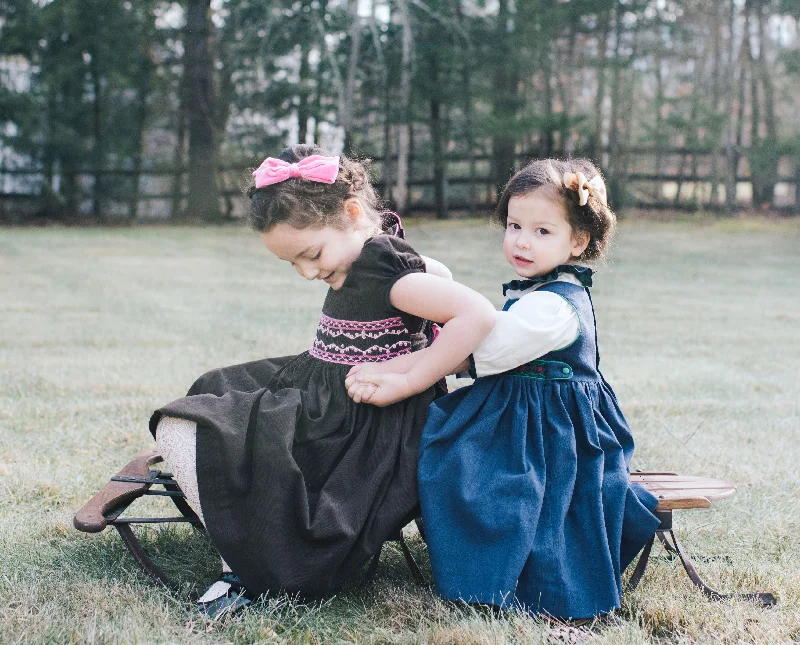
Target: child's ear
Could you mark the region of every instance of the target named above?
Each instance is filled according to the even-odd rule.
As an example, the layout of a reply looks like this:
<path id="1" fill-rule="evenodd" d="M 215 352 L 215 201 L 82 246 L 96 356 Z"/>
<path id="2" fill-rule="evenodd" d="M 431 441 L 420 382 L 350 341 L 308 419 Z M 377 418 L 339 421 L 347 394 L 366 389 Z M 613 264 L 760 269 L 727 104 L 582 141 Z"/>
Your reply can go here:
<path id="1" fill-rule="evenodd" d="M 590 241 L 590 234 L 585 231 L 573 232 L 572 239 L 573 246 L 572 247 L 572 257 L 577 258 L 585 251 Z"/>
<path id="2" fill-rule="evenodd" d="M 354 197 L 351 197 L 344 202 L 344 209 L 347 216 L 350 221 L 350 223 L 357 226 L 361 224 L 364 217 L 364 211 L 358 199 Z"/>

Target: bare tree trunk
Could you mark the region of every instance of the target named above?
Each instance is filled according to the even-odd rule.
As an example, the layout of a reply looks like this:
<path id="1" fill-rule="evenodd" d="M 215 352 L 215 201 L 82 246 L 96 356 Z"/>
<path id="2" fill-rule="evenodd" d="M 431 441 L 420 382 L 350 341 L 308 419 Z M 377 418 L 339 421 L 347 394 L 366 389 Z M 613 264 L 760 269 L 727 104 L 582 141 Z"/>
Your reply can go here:
<path id="1" fill-rule="evenodd" d="M 188 216 L 209 220 L 217 219 L 219 215 L 218 193 L 215 174 L 217 149 L 214 128 L 215 113 L 213 79 L 213 63 L 210 52 L 210 0 L 188 0 L 186 32 L 185 66 L 183 72 L 187 75 L 189 148 L 188 169 Z"/>
<path id="2" fill-rule="evenodd" d="M 713 41 L 712 86 L 711 111 L 715 117 L 719 114 L 721 87 L 721 78 L 722 68 L 721 64 L 722 52 L 721 33 L 723 16 L 722 11 L 723 5 L 719 0 L 715 0 L 713 6 Z M 718 163 L 721 152 L 723 128 L 721 126 L 717 132 L 716 128 L 713 134 L 714 138 L 711 165 L 711 181 L 710 202 L 714 205 L 718 205 L 718 197 L 719 175 Z"/>
<path id="3" fill-rule="evenodd" d="M 573 71 L 575 67 L 575 55 L 576 33 L 574 26 L 570 22 L 568 44 L 565 65 L 565 70 L 563 74 L 556 72 L 563 112 L 560 130 L 560 139 L 561 149 L 565 157 L 570 157 L 574 151 L 571 140 L 572 134 L 571 109 L 574 101 L 573 82 Z"/>
<path id="4" fill-rule="evenodd" d="M 319 61 L 315 77 L 315 93 L 313 114 L 315 127 L 314 130 L 314 143 L 320 145 L 321 135 L 321 125 L 323 113 L 322 108 L 322 99 L 324 83 L 323 70 L 323 65 Z M 316 20 L 319 25 L 327 10 L 327 0 L 318 0 L 317 16 Z M 324 39 L 324 33 L 319 33 L 319 38 L 320 58 L 327 49 Z"/>
<path id="5" fill-rule="evenodd" d="M 388 65 L 384 53 L 377 25 L 376 9 L 378 0 L 372 0 L 369 25 L 376 54 L 376 63 L 377 69 L 376 76 L 379 80 L 382 90 L 382 96 L 381 100 L 383 107 L 382 152 L 383 160 L 381 176 L 383 187 L 381 196 L 385 200 L 390 199 L 392 171 L 391 169 L 392 125 L 391 111 L 392 107 Z"/>
<path id="6" fill-rule="evenodd" d="M 53 123 L 56 104 L 54 93 L 51 88 L 47 87 L 47 96 L 45 122 L 46 144 L 43 151 L 44 177 L 44 184 L 42 187 L 42 193 L 46 198 L 48 206 L 52 202 L 53 194 L 53 190 L 54 168 L 55 160 L 53 152 L 53 145 L 54 131 L 55 127 Z"/>
<path id="7" fill-rule="evenodd" d="M 742 149 L 744 142 L 745 106 L 746 102 L 747 76 L 750 57 L 748 32 L 748 27 L 746 27 L 741 46 L 738 59 L 739 68 L 738 97 L 738 118 L 736 124 L 736 147 L 733 162 L 734 162 L 735 184 L 738 184 L 738 170 L 740 151 Z"/>
<path id="8" fill-rule="evenodd" d="M 542 96 L 547 125 L 544 133 L 542 156 L 548 158 L 553 155 L 554 147 L 554 133 L 553 90 L 552 86 L 553 82 L 553 66 L 552 55 L 553 41 L 552 37 L 547 37 L 539 44 L 540 50 L 540 66 L 542 71 L 543 85 L 543 91 Z"/>
<path id="9" fill-rule="evenodd" d="M 358 0 L 348 0 L 348 11 L 350 19 L 350 50 L 345 88 L 342 104 L 340 106 L 340 124 L 344 131 L 344 151 L 350 154 L 353 143 L 353 124 L 354 120 L 356 73 L 359 61 L 361 26 L 358 11 Z"/>
<path id="10" fill-rule="evenodd" d="M 663 120 L 663 107 L 665 102 L 664 89 L 662 47 L 660 39 L 655 54 L 656 76 L 656 112 L 655 135 L 656 152 L 655 155 L 655 169 L 656 175 L 660 175 L 663 167 L 664 143 Z M 657 199 L 660 199 L 662 195 L 661 184 L 659 180 L 657 191 Z"/>
<path id="11" fill-rule="evenodd" d="M 435 53 L 429 62 L 430 68 L 430 75 L 434 93 L 430 101 L 431 133 L 431 140 L 433 156 L 433 172 L 436 218 L 444 220 L 447 216 L 447 204 L 446 187 L 445 166 L 443 148 L 442 104 L 437 95 L 437 90 L 440 81 L 439 74 L 439 62 Z"/>
<path id="12" fill-rule="evenodd" d="M 317 66 L 317 72 L 315 75 L 315 93 L 313 105 L 314 128 L 313 137 L 313 141 L 316 145 L 320 145 L 322 131 L 321 127 L 323 112 L 322 107 L 323 81 L 322 65 L 320 61 Z M 325 47 L 324 43 L 319 46 Z"/>
<path id="13" fill-rule="evenodd" d="M 103 171 L 105 163 L 105 143 L 102 130 L 102 88 L 99 70 L 98 52 L 94 49 L 90 50 L 91 59 L 89 67 L 93 92 L 92 115 L 92 125 L 94 145 L 93 155 L 94 173 L 94 180 L 92 206 L 93 219 L 97 222 L 104 221 L 103 209 L 104 189 L 104 178 Z"/>
<path id="14" fill-rule="evenodd" d="M 214 127 L 214 132 L 225 133 L 235 93 L 235 84 L 233 80 L 232 67 L 224 66 L 218 69 L 219 89 L 216 95 L 217 108 L 215 112 Z M 226 194 L 219 195 L 224 205 L 223 216 L 228 219 L 232 217 L 234 202 L 232 196 L 227 190 L 229 188 L 228 179 L 225 173 L 220 173 L 217 178 L 217 185 L 218 193 L 225 190 Z"/>
<path id="15" fill-rule="evenodd" d="M 751 112 L 750 135 L 750 147 L 756 146 L 760 139 L 760 102 L 758 88 L 758 76 L 756 73 L 757 62 L 755 57 L 753 43 L 753 36 L 750 29 L 750 15 L 753 10 L 752 2 L 749 0 L 745 3 L 747 35 L 749 41 L 748 54 L 749 52 L 750 86 Z"/>
<path id="16" fill-rule="evenodd" d="M 744 138 L 745 107 L 747 86 L 747 76 L 750 57 L 749 44 L 749 39 L 745 33 L 740 51 L 739 61 L 740 73 L 738 86 L 739 88 L 739 106 L 736 137 L 736 141 L 737 147 L 741 148 L 744 144 Z"/>
<path id="17" fill-rule="evenodd" d="M 603 115 L 603 108 L 605 99 L 606 85 L 606 72 L 605 72 L 608 43 L 610 36 L 610 20 L 611 8 L 602 13 L 601 18 L 600 34 L 598 42 L 598 52 L 597 75 L 598 82 L 597 89 L 597 93 L 595 97 L 595 122 L 594 139 L 592 147 L 592 157 L 597 163 L 602 163 Z"/>
<path id="18" fill-rule="evenodd" d="M 736 192 L 738 164 L 738 158 L 736 150 L 736 136 L 737 128 L 736 113 L 734 109 L 734 97 L 736 72 L 735 37 L 736 0 L 729 0 L 728 30 L 729 34 L 727 89 L 728 127 L 726 147 L 727 170 L 725 195 L 726 211 L 734 211 L 736 204 Z M 741 113 L 741 101 L 738 109 Z"/>
<path id="19" fill-rule="evenodd" d="M 310 65 L 308 60 L 309 54 L 309 48 L 305 45 L 301 47 L 301 64 L 299 74 L 299 83 L 300 87 L 298 111 L 298 142 L 302 144 L 306 143 L 308 131 L 308 122 L 310 114 L 309 106 L 308 85 L 308 79 L 310 75 Z"/>
<path id="20" fill-rule="evenodd" d="M 637 21 L 632 37 L 631 52 L 629 59 L 627 76 L 629 80 L 624 97 L 624 114 L 631 115 L 631 118 L 623 118 L 620 136 L 621 141 L 618 152 L 617 175 L 619 184 L 623 186 L 628 184 L 629 158 L 629 150 L 632 144 L 633 128 L 634 101 L 636 77 L 637 73 L 634 64 L 637 56 L 640 39 L 640 31 L 638 26 L 641 21 Z"/>
<path id="21" fill-rule="evenodd" d="M 171 214 L 172 219 L 181 219 L 186 215 L 183 211 L 183 180 L 185 161 L 187 119 L 188 105 L 187 107 L 186 76 L 184 73 L 179 81 L 178 90 L 178 105 L 176 135 L 176 143 L 173 156 L 174 173 L 171 191 L 172 195 Z"/>
<path id="22" fill-rule="evenodd" d="M 707 58 L 707 53 L 705 45 L 700 53 L 700 57 L 695 59 L 694 70 L 693 87 L 690 116 L 692 144 L 694 149 L 691 154 L 691 159 L 690 174 L 692 178 L 692 188 L 690 200 L 696 202 L 698 182 L 696 178 L 698 174 L 697 155 L 696 148 L 700 145 L 699 134 L 697 127 L 698 113 L 700 106 L 700 89 L 702 78 L 703 61 Z"/>
<path id="23" fill-rule="evenodd" d="M 389 201 L 392 197 L 392 192 L 391 185 L 394 174 L 393 170 L 392 149 L 392 130 L 391 111 L 392 107 L 391 100 L 391 92 L 387 81 L 384 86 L 384 94 L 383 98 L 384 108 L 383 137 L 382 151 L 383 159 L 382 169 L 383 191 L 382 198 Z"/>
<path id="24" fill-rule="evenodd" d="M 66 213 L 69 218 L 73 219 L 78 216 L 78 200 L 77 173 L 71 161 L 63 164 L 62 169 L 62 178 L 63 176 L 62 190 L 65 197 L 65 203 Z"/>
<path id="25" fill-rule="evenodd" d="M 619 125 L 621 61 L 622 17 L 624 10 L 621 0 L 617 0 L 615 7 L 614 18 L 615 49 L 614 54 L 614 65 L 612 73 L 611 102 L 611 110 L 609 130 L 609 156 L 607 166 L 608 185 L 610 201 L 618 207 L 621 205 L 621 189 L 619 172 L 620 156 L 620 144 Z"/>
<path id="26" fill-rule="evenodd" d="M 759 54 L 759 69 L 762 83 L 764 100 L 764 119 L 766 131 L 766 135 L 769 139 L 777 140 L 776 102 L 775 90 L 768 64 L 766 55 L 768 40 L 765 28 L 765 21 L 769 18 L 764 15 L 767 9 L 763 0 L 760 0 L 758 4 L 758 16 L 759 38 L 760 45 Z"/>
<path id="27" fill-rule="evenodd" d="M 302 144 L 306 143 L 308 132 L 308 122 L 310 115 L 310 86 L 311 67 L 309 58 L 311 51 L 311 47 L 308 40 L 304 39 L 301 45 L 299 77 L 299 102 L 297 114 L 298 114 L 298 142 Z M 304 11 L 311 11 L 310 0 L 304 0 L 302 7 Z M 311 25 L 304 22 L 307 30 L 311 31 Z"/>
<path id="28" fill-rule="evenodd" d="M 470 217 L 474 216 L 476 205 L 476 170 L 474 130 L 474 119 L 471 77 L 472 73 L 472 65 L 474 61 L 472 43 L 466 38 L 463 45 L 465 51 L 462 60 L 461 77 L 463 96 L 465 132 L 469 170 L 469 199 L 468 212 Z M 454 0 L 454 6 L 456 20 L 462 32 L 466 33 L 463 27 L 463 19 L 462 0 Z"/>
<path id="29" fill-rule="evenodd" d="M 493 110 L 498 122 L 504 124 L 508 127 L 516 116 L 519 70 L 513 59 L 514 48 L 513 35 L 508 30 L 512 15 L 508 0 L 499 0 L 496 28 L 498 62 L 493 82 L 495 96 Z M 498 196 L 515 166 L 516 137 L 512 134 L 496 134 L 493 139 L 493 180 Z"/>
<path id="30" fill-rule="evenodd" d="M 775 105 L 777 101 L 771 75 L 767 61 L 767 50 L 768 40 L 765 28 L 765 4 L 763 0 L 757 0 L 757 12 L 759 41 L 758 74 L 761 81 L 764 111 L 765 138 L 762 153 L 764 157 L 762 179 L 762 203 L 772 205 L 774 198 L 775 179 L 777 176 L 779 156 L 778 145 L 778 136 Z"/>
<path id="31" fill-rule="evenodd" d="M 151 88 L 152 63 L 148 57 L 142 61 L 137 80 L 137 86 L 136 147 L 133 158 L 133 173 L 132 188 L 128 204 L 128 219 L 133 220 L 137 218 L 140 193 L 140 180 L 144 143 L 144 138 L 148 113 L 148 100 Z"/>
<path id="32" fill-rule="evenodd" d="M 409 166 L 410 130 L 409 120 L 411 85 L 412 57 L 412 43 L 411 20 L 408 4 L 408 0 L 398 0 L 398 7 L 402 29 L 402 56 L 400 94 L 400 108 L 402 112 L 402 117 L 398 127 L 398 147 L 396 181 L 394 200 L 399 216 L 404 217 L 407 211 L 408 176 Z"/>
<path id="33" fill-rule="evenodd" d="M 764 149 L 760 130 L 761 120 L 761 99 L 759 95 L 759 60 L 763 43 L 759 42 L 759 54 L 757 59 L 753 40 L 754 36 L 751 30 L 751 17 L 758 23 L 760 10 L 755 0 L 746 0 L 745 5 L 746 31 L 749 42 L 749 55 L 751 115 L 750 132 L 750 152 L 749 156 L 752 192 L 752 206 L 760 207 L 771 201 L 766 194 L 765 177 L 769 163 L 765 157 L 770 152 Z"/>

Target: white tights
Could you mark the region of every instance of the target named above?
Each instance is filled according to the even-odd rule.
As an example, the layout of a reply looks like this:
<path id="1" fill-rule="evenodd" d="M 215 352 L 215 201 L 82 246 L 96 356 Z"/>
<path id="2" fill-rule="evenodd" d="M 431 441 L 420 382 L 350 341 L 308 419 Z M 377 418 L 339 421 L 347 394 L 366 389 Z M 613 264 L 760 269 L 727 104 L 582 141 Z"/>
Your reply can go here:
<path id="1" fill-rule="evenodd" d="M 197 514 L 201 522 L 205 525 L 204 517 L 199 498 L 196 467 L 196 423 L 188 420 L 166 416 L 162 416 L 158 424 L 156 432 L 156 441 L 162 456 L 169 466 L 174 478 L 184 493 L 189 504 Z M 223 572 L 231 572 L 230 568 L 223 558 L 222 563 Z"/>

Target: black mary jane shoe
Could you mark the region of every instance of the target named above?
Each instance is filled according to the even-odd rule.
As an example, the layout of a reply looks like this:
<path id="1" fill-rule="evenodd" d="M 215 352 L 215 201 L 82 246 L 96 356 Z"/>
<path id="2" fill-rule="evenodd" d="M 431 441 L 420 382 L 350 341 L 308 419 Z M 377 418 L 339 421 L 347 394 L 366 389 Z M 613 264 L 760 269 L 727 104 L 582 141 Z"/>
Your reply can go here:
<path id="1" fill-rule="evenodd" d="M 239 577 L 232 573 L 227 572 L 222 574 L 221 578 L 210 587 L 197 602 L 197 608 L 201 614 L 212 620 L 217 620 L 233 614 L 252 603 Z"/>

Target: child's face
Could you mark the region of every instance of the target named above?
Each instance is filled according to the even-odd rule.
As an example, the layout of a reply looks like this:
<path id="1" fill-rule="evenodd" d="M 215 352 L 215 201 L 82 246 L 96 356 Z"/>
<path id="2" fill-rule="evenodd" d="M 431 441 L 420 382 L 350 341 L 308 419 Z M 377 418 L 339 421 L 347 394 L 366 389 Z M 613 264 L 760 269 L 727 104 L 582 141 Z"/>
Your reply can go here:
<path id="1" fill-rule="evenodd" d="M 559 265 L 567 263 L 582 253 L 588 244 L 588 236 L 584 234 L 575 235 L 567 220 L 566 212 L 561 204 L 549 197 L 545 191 L 540 190 L 530 193 L 512 197 L 508 204 L 508 216 L 503 245 L 505 258 L 520 277 L 531 278 L 546 274 Z"/>
<path id="2" fill-rule="evenodd" d="M 365 241 L 372 233 L 371 229 L 363 227 L 360 219 L 348 219 L 348 226 L 344 229 L 327 226 L 318 229 L 308 228 L 299 229 L 286 223 L 280 223 L 261 235 L 265 247 L 276 256 L 291 263 L 299 274 L 309 280 L 323 280 L 335 290 L 341 289 L 351 265 L 359 256 Z"/>

